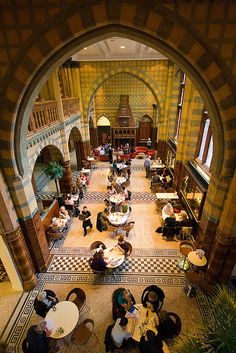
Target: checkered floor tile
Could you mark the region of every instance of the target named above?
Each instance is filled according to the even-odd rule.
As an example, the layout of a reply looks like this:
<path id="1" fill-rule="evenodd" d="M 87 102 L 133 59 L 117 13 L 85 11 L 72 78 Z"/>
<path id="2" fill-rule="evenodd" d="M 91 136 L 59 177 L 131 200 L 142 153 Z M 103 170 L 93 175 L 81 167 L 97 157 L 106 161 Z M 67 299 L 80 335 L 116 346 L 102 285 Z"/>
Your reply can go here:
<path id="1" fill-rule="evenodd" d="M 156 199 L 155 194 L 148 193 L 142 192 L 133 192 L 132 194 L 131 201 L 152 201 L 156 201 Z M 84 200 L 89 201 L 102 202 L 106 197 L 107 199 L 107 195 L 106 193 L 96 192 L 87 192 L 84 196 Z"/>
<path id="2" fill-rule="evenodd" d="M 182 273 L 178 266 L 178 258 L 158 258 L 152 257 L 148 258 L 136 257 L 131 257 L 125 259 L 124 263 L 116 269 L 116 273 L 119 273 L 123 275 L 128 274 L 149 274 L 156 275 L 154 274 L 163 275 L 181 275 Z M 91 270 L 88 264 L 88 259 L 89 257 L 54 255 L 50 265 L 47 272 L 71 272 L 75 273 L 80 272 L 84 273 L 91 272 Z"/>

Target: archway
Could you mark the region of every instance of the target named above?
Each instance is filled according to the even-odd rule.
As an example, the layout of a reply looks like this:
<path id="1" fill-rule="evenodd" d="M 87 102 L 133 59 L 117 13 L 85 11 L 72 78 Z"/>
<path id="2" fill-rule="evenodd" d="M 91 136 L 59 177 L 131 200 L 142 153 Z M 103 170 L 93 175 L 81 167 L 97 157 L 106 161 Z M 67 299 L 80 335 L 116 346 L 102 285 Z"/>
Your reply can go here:
<path id="1" fill-rule="evenodd" d="M 97 121 L 98 137 L 98 144 L 100 145 L 104 145 L 108 142 L 110 142 L 110 136 L 111 132 L 110 127 L 111 127 L 110 120 L 104 115 L 101 115 Z"/>
<path id="2" fill-rule="evenodd" d="M 151 117 L 147 115 L 145 115 L 139 120 L 139 124 L 138 126 L 139 130 L 138 135 L 138 141 L 140 145 L 146 145 L 148 138 L 151 138 L 152 141 L 153 133 L 153 121 Z"/>
<path id="3" fill-rule="evenodd" d="M 59 163 L 59 164 L 63 162 L 63 157 L 60 150 L 56 147 L 53 145 L 46 145 L 40 152 L 35 162 L 32 174 L 32 184 L 36 195 L 39 195 L 41 193 L 48 193 L 48 194 L 57 192 L 54 181 L 52 181 L 48 178 L 43 169 L 49 163 L 53 161 L 55 161 Z"/>

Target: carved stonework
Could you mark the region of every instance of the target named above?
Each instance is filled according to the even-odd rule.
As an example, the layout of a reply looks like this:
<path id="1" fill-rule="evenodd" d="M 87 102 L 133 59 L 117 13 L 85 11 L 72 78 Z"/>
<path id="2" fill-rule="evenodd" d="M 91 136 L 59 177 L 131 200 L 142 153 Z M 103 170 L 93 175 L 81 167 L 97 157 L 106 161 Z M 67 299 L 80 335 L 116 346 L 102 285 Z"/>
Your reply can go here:
<path id="1" fill-rule="evenodd" d="M 37 284 L 37 277 L 36 277 L 33 265 L 31 261 L 29 253 L 24 239 L 22 231 L 20 227 L 4 235 L 4 237 L 8 244 L 13 257 L 17 268 L 21 278 L 23 289 L 26 291 L 32 290 Z"/>
<path id="2" fill-rule="evenodd" d="M 27 220 L 20 220 L 21 227 L 31 256 L 32 261 L 37 272 L 42 272 L 47 269 L 50 254 L 49 252 L 48 245 L 45 233 L 44 228 L 41 221 L 39 211 L 37 211 L 33 217 Z"/>

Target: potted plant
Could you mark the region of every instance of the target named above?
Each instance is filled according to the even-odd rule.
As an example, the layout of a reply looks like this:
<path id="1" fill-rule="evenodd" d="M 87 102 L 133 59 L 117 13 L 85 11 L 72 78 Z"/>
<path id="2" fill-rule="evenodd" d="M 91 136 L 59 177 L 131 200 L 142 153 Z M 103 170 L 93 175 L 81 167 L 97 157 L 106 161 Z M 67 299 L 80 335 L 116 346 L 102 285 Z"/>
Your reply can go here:
<path id="1" fill-rule="evenodd" d="M 50 179 L 55 181 L 55 182 L 57 193 L 59 193 L 58 180 L 60 180 L 63 176 L 64 172 L 64 168 L 58 163 L 56 161 L 52 161 L 43 168 L 43 170 L 45 173 Z"/>
<path id="2" fill-rule="evenodd" d="M 215 286 L 211 300 L 211 309 L 212 321 L 208 322 L 204 321 L 202 325 L 198 327 L 197 333 L 186 333 L 182 338 L 178 338 L 174 346 L 174 353 L 216 353 L 214 352 L 222 353 L 231 353 L 236 352 L 236 295 L 233 290 L 225 286 Z"/>

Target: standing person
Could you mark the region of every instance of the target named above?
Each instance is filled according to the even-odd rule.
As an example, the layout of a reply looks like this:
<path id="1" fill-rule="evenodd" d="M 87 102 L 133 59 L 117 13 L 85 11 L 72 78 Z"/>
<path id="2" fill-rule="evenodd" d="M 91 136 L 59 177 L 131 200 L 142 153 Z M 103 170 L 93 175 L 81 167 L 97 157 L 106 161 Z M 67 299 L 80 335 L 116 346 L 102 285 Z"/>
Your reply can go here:
<path id="1" fill-rule="evenodd" d="M 152 163 L 151 160 L 151 156 L 148 156 L 144 163 L 144 165 L 146 172 L 146 178 L 149 178 L 150 172 L 150 168 Z"/>
<path id="2" fill-rule="evenodd" d="M 47 327 L 47 321 L 43 321 L 38 324 L 39 325 L 34 325 L 30 327 L 27 333 L 27 344 L 28 342 L 29 351 L 33 353 L 46 353 L 50 351 L 53 347 L 52 348 L 53 344 L 55 347 L 53 348 L 56 348 L 56 340 L 52 340 L 50 337 L 51 332 Z"/>
<path id="3" fill-rule="evenodd" d="M 111 144 L 109 144 L 108 152 L 109 158 L 109 163 L 112 164 L 113 162 L 113 150 Z"/>
<path id="4" fill-rule="evenodd" d="M 87 208 L 87 206 L 84 206 L 83 209 L 82 214 L 86 216 L 86 219 L 84 220 L 82 225 L 84 230 L 84 236 L 88 235 L 87 234 L 87 229 L 88 225 L 92 230 L 92 226 L 93 226 L 91 222 L 91 213 Z"/>
<path id="5" fill-rule="evenodd" d="M 152 145 L 151 137 L 150 139 L 149 137 L 146 143 L 148 149 L 150 150 Z"/>

